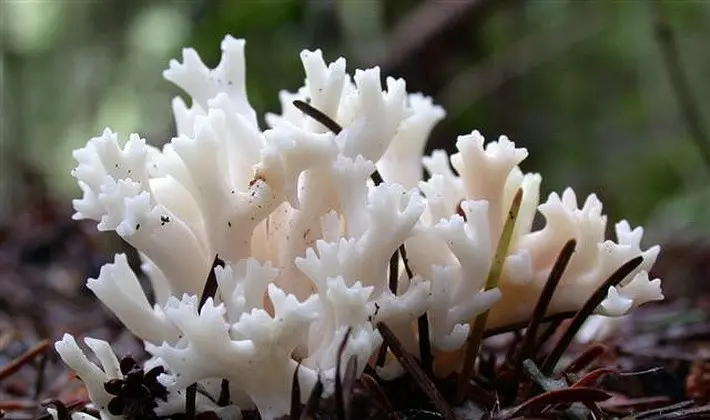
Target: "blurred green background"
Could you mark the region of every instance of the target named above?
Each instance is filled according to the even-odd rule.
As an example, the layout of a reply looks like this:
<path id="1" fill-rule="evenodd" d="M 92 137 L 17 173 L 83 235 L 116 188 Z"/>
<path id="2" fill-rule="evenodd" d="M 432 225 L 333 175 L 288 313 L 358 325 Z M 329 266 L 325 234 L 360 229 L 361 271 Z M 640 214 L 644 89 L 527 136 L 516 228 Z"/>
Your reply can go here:
<path id="1" fill-rule="evenodd" d="M 136 131 L 156 145 L 170 140 L 174 130 L 169 103 L 180 91 L 160 76 L 171 58 L 180 58 L 182 46 L 194 46 L 210 67 L 218 62 L 220 41 L 226 33 L 247 39 L 247 74 L 249 98 L 259 114 L 279 110 L 277 94 L 280 89 L 295 90 L 304 80 L 298 54 L 302 48 L 322 48 L 328 61 L 345 55 L 349 69 L 380 64 L 384 74 L 406 77 L 409 91 L 423 91 L 448 111 L 447 119 L 436 128 L 430 146 L 451 148 L 456 136 L 478 129 L 491 140 L 503 133 L 532 152 L 523 169 L 543 173 L 543 196 L 571 185 L 582 197 L 595 191 L 602 199 L 612 222 L 626 217 L 633 225 L 646 224 L 652 240 L 696 248 L 710 230 L 708 173 L 706 120 L 710 119 L 710 1 L 654 1 L 508 0 L 412 1 L 282 0 L 276 1 L 0 0 L 0 62 L 2 67 L 0 219 L 10 223 L 32 199 L 26 187 L 27 179 L 45 179 L 50 194 L 69 208 L 71 198 L 80 194 L 68 172 L 74 166 L 70 153 L 108 125 L 124 138 Z M 694 126 L 687 119 L 700 119 Z"/>

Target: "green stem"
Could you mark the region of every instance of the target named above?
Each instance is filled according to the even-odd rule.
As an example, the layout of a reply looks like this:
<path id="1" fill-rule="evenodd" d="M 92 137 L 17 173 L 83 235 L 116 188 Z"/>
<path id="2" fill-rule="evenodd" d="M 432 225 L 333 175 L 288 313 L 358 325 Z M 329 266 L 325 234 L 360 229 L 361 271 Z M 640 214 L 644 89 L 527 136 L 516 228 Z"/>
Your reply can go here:
<path id="1" fill-rule="evenodd" d="M 490 290 L 497 287 L 507 254 L 520 208 L 523 194 L 523 190 L 519 188 L 516 193 L 508 213 L 488 275 L 485 286 L 485 290 Z M 473 370 L 475 361 L 484 336 L 485 327 L 489 313 L 489 309 L 478 316 L 475 320 L 470 334 L 467 341 L 462 370 L 459 379 L 457 393 L 457 400 L 462 403 L 468 390 L 468 384 L 473 374 Z"/>

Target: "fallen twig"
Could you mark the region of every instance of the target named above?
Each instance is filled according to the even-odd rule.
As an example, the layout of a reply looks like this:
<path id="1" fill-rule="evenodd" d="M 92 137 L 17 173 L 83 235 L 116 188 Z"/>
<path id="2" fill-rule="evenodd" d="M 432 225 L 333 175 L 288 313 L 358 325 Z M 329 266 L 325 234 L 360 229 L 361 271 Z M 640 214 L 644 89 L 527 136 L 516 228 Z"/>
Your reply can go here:
<path id="1" fill-rule="evenodd" d="M 446 420 L 457 420 L 453 410 L 440 393 L 435 385 L 423 370 L 419 366 L 415 360 L 402 346 L 402 345 L 386 324 L 379 322 L 377 327 L 383 338 L 399 362 L 414 380 L 419 387 L 430 399 Z"/>
<path id="2" fill-rule="evenodd" d="M 28 350 L 13 360 L 8 364 L 0 368 L 0 382 L 18 371 L 37 357 L 47 351 L 49 347 L 49 340 L 44 339 Z"/>

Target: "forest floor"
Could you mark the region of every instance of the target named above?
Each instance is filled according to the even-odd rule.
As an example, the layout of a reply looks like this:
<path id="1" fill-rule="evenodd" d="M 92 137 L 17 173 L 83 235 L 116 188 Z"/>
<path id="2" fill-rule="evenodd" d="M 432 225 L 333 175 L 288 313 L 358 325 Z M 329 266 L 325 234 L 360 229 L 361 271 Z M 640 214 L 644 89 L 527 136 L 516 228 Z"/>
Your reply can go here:
<path id="1" fill-rule="evenodd" d="M 426 368 L 416 361 L 406 367 L 409 373 L 394 382 L 382 382 L 370 368 L 360 379 L 344 377 L 344 395 L 304 407 L 295 407 L 291 418 L 339 418 L 348 413 L 347 418 L 418 419 L 432 418 L 461 419 L 494 418 L 617 418 L 650 420 L 710 417 L 710 362 L 710 296 L 701 292 L 693 299 L 676 298 L 661 304 L 646 305 L 624 319 L 615 332 L 602 341 L 583 344 L 576 342 L 567 347 L 554 373 L 544 373 L 544 360 L 569 325 L 569 320 L 556 323 L 545 340 L 539 341 L 523 361 L 519 351 L 525 338 L 524 327 L 489 337 L 484 343 L 481 356 L 463 404 L 455 404 L 457 377 L 431 381 Z M 59 360 L 52 343 L 68 331 L 78 337 L 91 336 L 109 341 L 119 356 L 132 355 L 139 360 L 145 356 L 142 344 L 96 301 L 84 286 L 85 279 L 97 275 L 99 268 L 116 249 L 102 243 L 93 227 L 72 221 L 69 210 L 53 201 L 37 186 L 38 193 L 21 215 L 0 228 L 0 414 L 5 419 L 48 419 L 47 404 L 60 408 L 60 418 L 73 410 L 92 412 L 83 383 Z M 390 349 L 398 350 L 396 337 L 383 336 Z M 172 418 L 190 418 L 186 414 Z M 215 418 L 203 415 L 196 418 Z"/>

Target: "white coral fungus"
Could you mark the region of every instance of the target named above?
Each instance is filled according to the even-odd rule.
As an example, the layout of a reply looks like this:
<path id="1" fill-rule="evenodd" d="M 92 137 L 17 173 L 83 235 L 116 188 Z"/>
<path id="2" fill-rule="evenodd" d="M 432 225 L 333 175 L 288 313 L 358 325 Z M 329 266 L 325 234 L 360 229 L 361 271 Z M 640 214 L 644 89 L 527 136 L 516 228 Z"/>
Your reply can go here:
<path id="1" fill-rule="evenodd" d="M 326 65 L 319 50 L 300 53 L 306 75 L 304 86 L 295 93 L 281 92 L 282 113 L 265 116 L 270 128 L 262 131 L 245 92 L 244 41 L 227 36 L 222 42 L 222 60 L 215 69 L 207 69 L 193 49 L 184 49 L 182 62 L 173 60 L 163 76 L 183 89 L 192 99 L 190 108 L 179 97 L 172 102 L 179 134 L 158 150 L 134 133 L 122 147 L 117 135 L 108 129 L 73 154 L 79 164 L 73 172 L 84 196 L 74 201 L 75 219 L 97 220 L 99 230 L 114 230 L 140 252 L 157 301 L 151 306 L 122 254 L 86 284 L 147 347 L 150 366 L 162 365 L 167 373 L 158 378 L 169 392 L 168 402 L 158 402 L 160 415 L 184 409 L 184 389 L 196 381 L 209 391 L 215 379 L 229 379 L 232 410 L 216 409 L 207 398 L 197 408 L 226 414 L 256 408 L 264 418 L 276 418 L 289 411 L 291 379 L 297 366 L 303 399 L 320 377 L 332 393 L 338 344 L 351 328 L 343 361 L 355 355 L 360 373 L 383 341 L 374 325 L 382 320 L 394 330 L 407 349 L 417 356 L 416 319 L 427 312 L 434 356 L 461 348 L 469 333 L 469 321 L 490 308 L 489 328 L 528 319 L 559 251 L 567 240 L 575 238 L 578 246 L 551 303 L 549 314 L 576 310 L 611 273 L 627 260 L 642 254 L 644 262 L 617 287 L 612 287 L 597 312 L 604 315 L 621 316 L 644 302 L 661 299 L 660 280 L 647 277 L 660 248 L 640 249 L 642 230 L 622 221 L 616 225 L 617 242 L 603 239 L 607 220 L 597 196 L 590 195 L 580 208 L 571 188 L 539 205 L 540 175 L 522 173 L 518 166 L 528 153 L 504 136 L 486 145 L 478 131 L 457 138 L 457 153 L 450 157 L 442 151 L 421 157 L 430 130 L 445 112 L 421 94 L 407 94 L 404 80 L 388 78 L 383 88 L 378 67 L 346 74 L 344 58 Z M 115 358 L 105 342 L 86 340 L 104 368 L 91 364 L 69 334 L 55 345 L 63 360 L 80 375 L 103 418 L 112 418 L 102 382 L 120 375 Z M 523 190 L 522 205 L 497 289 L 482 291 L 510 203 L 519 187 Z M 396 291 L 388 288 L 389 257 L 404 244 L 414 276 L 401 269 Z M 337 135 L 295 107 L 293 101 L 304 100 L 344 128 Z M 200 308 L 197 303 L 216 255 L 226 263 L 214 270 L 219 291 Z M 545 217 L 545 227 L 532 231 L 533 217 L 538 210 Z M 377 168 L 385 182 L 375 186 L 369 179 Z M 432 176 L 422 182 L 422 163 Z"/>

